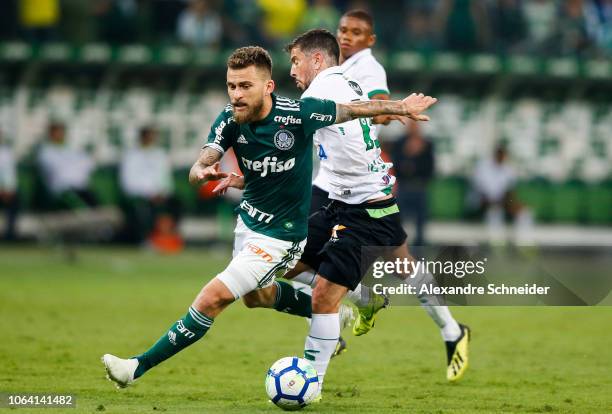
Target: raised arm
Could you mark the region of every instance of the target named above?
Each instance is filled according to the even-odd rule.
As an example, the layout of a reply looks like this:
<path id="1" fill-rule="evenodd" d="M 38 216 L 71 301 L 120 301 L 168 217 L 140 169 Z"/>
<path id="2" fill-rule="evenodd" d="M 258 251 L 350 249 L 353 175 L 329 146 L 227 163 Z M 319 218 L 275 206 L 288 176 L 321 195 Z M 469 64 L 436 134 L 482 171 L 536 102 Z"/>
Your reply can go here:
<path id="1" fill-rule="evenodd" d="M 227 177 L 229 174 L 219 171 L 220 166 L 219 162 L 222 156 L 221 152 L 210 147 L 206 147 L 202 149 L 198 158 L 191 168 L 189 175 L 189 181 L 191 185 L 199 184 L 203 184 L 208 181 L 221 179 Z"/>
<path id="2" fill-rule="evenodd" d="M 385 100 L 360 101 L 343 104 L 337 104 L 336 109 L 336 118 L 335 123 L 343 123 L 358 118 L 367 118 L 382 115 L 399 115 L 406 116 L 416 121 L 429 121 L 429 116 L 420 114 L 438 101 L 432 97 L 414 93 L 401 101 Z"/>

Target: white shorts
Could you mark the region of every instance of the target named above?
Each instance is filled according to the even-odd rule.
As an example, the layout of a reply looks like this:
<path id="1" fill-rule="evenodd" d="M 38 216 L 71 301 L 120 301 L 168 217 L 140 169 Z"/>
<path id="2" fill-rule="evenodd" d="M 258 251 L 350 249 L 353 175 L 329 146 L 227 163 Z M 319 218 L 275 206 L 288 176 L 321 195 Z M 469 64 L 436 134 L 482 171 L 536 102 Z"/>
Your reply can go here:
<path id="1" fill-rule="evenodd" d="M 233 259 L 224 271 L 216 276 L 232 293 L 237 299 L 254 290 L 263 288 L 272 284 L 276 277 L 282 277 L 286 272 L 294 267 L 300 258 L 306 243 L 306 238 L 300 242 L 293 242 L 281 240 L 252 231 L 244 223 L 238 216 L 235 232 Z"/>

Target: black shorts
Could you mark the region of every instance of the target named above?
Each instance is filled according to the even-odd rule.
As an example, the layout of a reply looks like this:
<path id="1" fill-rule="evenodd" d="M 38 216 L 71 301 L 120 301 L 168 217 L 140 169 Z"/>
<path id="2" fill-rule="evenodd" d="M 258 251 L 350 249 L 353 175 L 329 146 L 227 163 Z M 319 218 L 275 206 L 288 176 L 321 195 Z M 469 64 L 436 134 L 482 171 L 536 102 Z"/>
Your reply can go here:
<path id="1" fill-rule="evenodd" d="M 307 264 L 313 269 L 317 270 L 320 263 L 318 255 L 324 245 L 329 239 L 331 235 L 331 229 L 333 225 L 325 213 L 328 206 L 332 201 L 328 197 L 328 193 L 318 187 L 312 186 L 312 193 L 311 208 L 308 223 L 308 234 L 307 243 L 301 256 L 300 261 Z"/>
<path id="2" fill-rule="evenodd" d="M 319 214 L 312 216 L 309 221 L 309 229 L 307 244 L 301 260 L 317 271 L 319 275 L 332 282 L 346 287 L 352 290 L 358 285 L 378 255 L 376 253 L 363 256 L 362 247 L 386 247 L 399 246 L 405 242 L 407 236 L 401 224 L 399 212 L 395 199 L 391 198 L 380 202 L 352 205 L 333 200 L 327 208 L 322 209 Z M 367 249 L 372 253 L 375 249 Z"/>
<path id="3" fill-rule="evenodd" d="M 310 214 L 316 213 L 322 208 L 327 206 L 332 201 L 328 198 L 328 194 L 329 193 L 318 187 L 313 185 L 312 188 L 312 194 L 310 210 Z"/>

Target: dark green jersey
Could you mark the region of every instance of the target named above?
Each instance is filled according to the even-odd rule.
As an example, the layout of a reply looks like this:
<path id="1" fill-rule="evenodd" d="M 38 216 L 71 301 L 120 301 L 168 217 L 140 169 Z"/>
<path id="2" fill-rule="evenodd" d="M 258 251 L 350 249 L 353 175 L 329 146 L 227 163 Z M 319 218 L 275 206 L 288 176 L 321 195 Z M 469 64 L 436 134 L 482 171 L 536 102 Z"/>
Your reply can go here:
<path id="1" fill-rule="evenodd" d="M 312 169 L 312 137 L 315 130 L 334 124 L 336 116 L 336 105 L 334 101 L 309 98 L 294 100 L 272 94 L 273 105 L 271 112 L 262 120 L 246 124 L 237 124 L 233 118 L 232 105 L 227 105 L 212 126 L 206 145 L 223 153 L 232 146 L 245 179 L 245 187 L 243 197 L 237 211 L 248 228 L 256 232 L 282 240 L 293 241 L 301 241 L 307 237 L 307 219 L 310 205 Z"/>

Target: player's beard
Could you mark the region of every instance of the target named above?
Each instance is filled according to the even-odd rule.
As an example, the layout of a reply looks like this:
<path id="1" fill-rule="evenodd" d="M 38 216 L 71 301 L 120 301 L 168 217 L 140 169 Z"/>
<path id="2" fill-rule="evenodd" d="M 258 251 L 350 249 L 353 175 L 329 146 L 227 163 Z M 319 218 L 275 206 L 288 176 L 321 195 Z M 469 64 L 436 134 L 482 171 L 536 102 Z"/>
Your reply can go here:
<path id="1" fill-rule="evenodd" d="M 257 116 L 261 111 L 263 107 L 264 103 L 263 99 L 255 105 L 247 105 L 247 111 L 243 113 L 238 113 L 234 110 L 233 116 L 236 123 L 241 124 L 247 123 L 255 121 Z"/>

